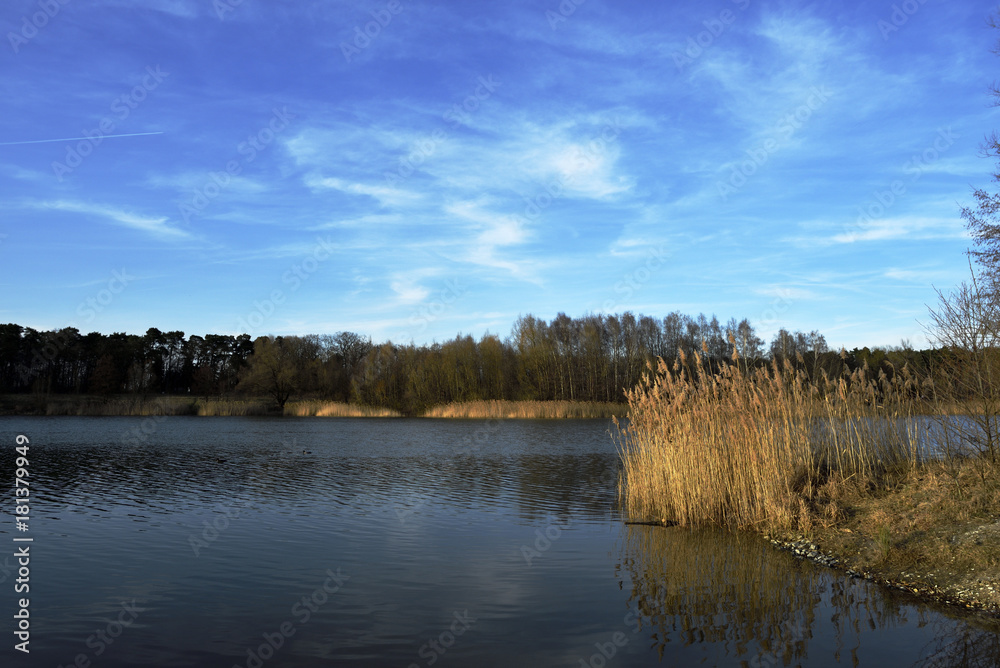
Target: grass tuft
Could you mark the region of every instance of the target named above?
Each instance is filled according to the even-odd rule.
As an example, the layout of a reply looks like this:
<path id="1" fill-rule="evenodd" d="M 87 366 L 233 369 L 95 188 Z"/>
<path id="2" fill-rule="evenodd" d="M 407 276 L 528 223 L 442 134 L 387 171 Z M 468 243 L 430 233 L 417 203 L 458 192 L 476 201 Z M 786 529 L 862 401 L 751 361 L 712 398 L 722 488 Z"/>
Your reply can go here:
<path id="1" fill-rule="evenodd" d="M 400 412 L 391 409 L 358 405 L 339 402 L 316 400 L 306 400 L 302 401 L 290 402 L 284 407 L 284 415 L 302 417 L 312 416 L 321 417 L 400 417 Z"/>
<path id="2" fill-rule="evenodd" d="M 483 419 L 518 418 L 524 419 L 537 418 L 547 419 L 552 418 L 609 418 L 626 415 L 627 407 L 621 404 L 598 402 L 549 401 L 512 401 L 490 400 L 453 403 L 430 408 L 424 413 L 424 417 L 445 418 L 479 418 Z"/>

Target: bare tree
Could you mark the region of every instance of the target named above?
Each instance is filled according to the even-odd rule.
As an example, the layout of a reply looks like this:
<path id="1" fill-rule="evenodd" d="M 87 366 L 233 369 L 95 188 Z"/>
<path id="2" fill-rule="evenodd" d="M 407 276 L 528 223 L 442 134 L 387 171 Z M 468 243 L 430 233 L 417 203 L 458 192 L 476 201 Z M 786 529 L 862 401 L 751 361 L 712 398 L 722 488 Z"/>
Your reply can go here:
<path id="1" fill-rule="evenodd" d="M 973 189 L 974 206 L 962 207 L 961 214 L 977 247 L 968 252 L 983 269 L 979 282 L 978 292 L 996 293 L 1000 284 L 1000 194 L 992 193 L 980 188 Z M 986 137 L 980 147 L 980 156 L 988 158 L 1000 158 L 1000 133 L 995 131 Z M 988 91 L 994 100 L 993 106 L 1000 106 L 1000 84 L 994 83 Z M 988 19 L 988 24 L 991 28 L 1000 29 L 1000 12 Z M 1000 168 L 992 174 L 993 181 L 1000 181 Z M 993 49 L 994 53 L 1000 55 L 1000 45 Z"/>
<path id="2" fill-rule="evenodd" d="M 945 419 L 942 423 L 961 451 L 970 451 L 995 464 L 1000 456 L 1000 434 L 998 422 L 1000 415 L 1000 313 L 1000 304 L 994 291 L 981 289 L 980 278 L 973 272 L 969 282 L 964 282 L 949 294 L 938 291 L 939 302 L 936 309 L 929 310 L 932 323 L 930 335 L 947 356 L 938 368 L 937 398 L 959 407 L 967 419 Z"/>

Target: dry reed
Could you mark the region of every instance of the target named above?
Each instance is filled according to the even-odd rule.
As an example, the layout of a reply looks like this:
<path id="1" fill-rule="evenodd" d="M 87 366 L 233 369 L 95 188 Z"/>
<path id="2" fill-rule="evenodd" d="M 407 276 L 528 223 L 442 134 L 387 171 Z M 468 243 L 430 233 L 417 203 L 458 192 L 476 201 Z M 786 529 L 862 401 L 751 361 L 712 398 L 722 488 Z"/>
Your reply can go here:
<path id="1" fill-rule="evenodd" d="M 284 407 L 284 415 L 303 417 L 309 416 L 324 417 L 400 417 L 400 412 L 391 409 L 358 405 L 339 402 L 316 400 L 306 400 L 302 401 L 290 402 Z"/>
<path id="2" fill-rule="evenodd" d="M 197 415 L 202 416 L 222 417 L 243 416 L 263 416 L 271 413 L 270 404 L 265 400 L 208 399 L 197 401 Z"/>
<path id="3" fill-rule="evenodd" d="M 490 400 L 452 403 L 433 407 L 424 412 L 424 417 L 445 418 L 469 418 L 492 419 L 511 418 L 526 419 L 539 418 L 543 419 L 558 418 L 611 418 L 615 416 L 624 416 L 628 408 L 622 404 L 598 402 L 550 401 L 514 401 Z"/>
<path id="4" fill-rule="evenodd" d="M 919 430 L 917 424 L 919 385 L 906 370 L 889 378 L 882 373 L 875 377 L 864 368 L 831 380 L 823 376 L 813 380 L 789 362 L 751 369 L 736 360 L 717 373 L 709 373 L 698 354 L 691 361 L 681 357 L 672 368 L 661 360 L 641 384 L 628 393 L 629 421 L 619 426 L 618 441 L 624 469 L 620 494 L 626 514 L 634 518 L 675 521 L 684 526 L 710 523 L 767 530 L 809 529 L 808 504 L 818 487 L 834 479 L 864 485 L 876 481 L 887 472 L 904 470 L 917 463 Z"/>

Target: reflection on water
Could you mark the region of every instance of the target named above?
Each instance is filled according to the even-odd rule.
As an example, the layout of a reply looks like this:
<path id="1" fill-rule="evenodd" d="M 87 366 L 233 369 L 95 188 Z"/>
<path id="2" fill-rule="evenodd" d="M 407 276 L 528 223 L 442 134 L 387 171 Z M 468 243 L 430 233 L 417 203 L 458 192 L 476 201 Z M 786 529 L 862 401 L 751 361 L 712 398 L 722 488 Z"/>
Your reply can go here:
<path id="1" fill-rule="evenodd" d="M 150 421 L 143 440 L 134 439 L 143 418 L 0 418 L 0 433 L 9 445 L 17 432 L 31 436 L 34 553 L 32 564 L 33 651 L 29 661 L 4 647 L 0 666 L 71 665 L 80 654 L 97 668 L 123 666 L 250 666 L 266 637 L 281 645 L 262 666 L 580 666 L 987 665 L 998 649 L 996 627 L 956 617 L 781 553 L 755 536 L 623 525 L 616 511 L 618 458 L 605 421 L 355 420 L 178 417 Z M 0 557 L 2 604 L 12 609 L 11 564 Z M 13 470 L 13 447 L 0 448 L 0 471 Z M 0 543 L 10 544 L 12 526 L 1 523 Z M 286 622 L 294 634 L 274 640 Z"/>
<path id="2" fill-rule="evenodd" d="M 714 644 L 713 656 L 740 657 L 744 665 L 869 665 L 867 661 L 886 660 L 888 665 L 987 667 L 1000 665 L 1000 623 L 977 617 L 942 614 L 901 593 L 890 592 L 865 581 L 844 577 L 836 572 L 775 551 L 769 543 L 756 536 L 713 530 L 690 531 L 629 525 L 622 536 L 620 568 L 631 583 L 630 601 L 641 613 L 659 657 L 667 658 L 695 645 Z"/>
<path id="3" fill-rule="evenodd" d="M 789 577 L 790 563 L 783 559 L 774 559 L 773 548 L 755 537 L 714 531 L 663 530 L 657 527 L 630 526 L 626 529 L 622 566 L 632 581 L 631 600 L 651 626 L 653 643 L 662 657 L 669 644 L 722 643 L 727 654 L 738 656 L 763 652 L 777 652 L 785 664 L 805 657 L 805 643 L 819 599 L 817 570 L 807 569 Z"/>
<path id="4" fill-rule="evenodd" d="M 926 656 L 917 665 L 921 668 L 936 668 L 946 666 L 958 668 L 981 668 L 1000 666 L 1000 625 L 994 624 L 980 626 L 948 624 L 936 620 L 930 623 L 936 627 L 945 626 L 936 633 L 933 641 L 924 648 Z"/>

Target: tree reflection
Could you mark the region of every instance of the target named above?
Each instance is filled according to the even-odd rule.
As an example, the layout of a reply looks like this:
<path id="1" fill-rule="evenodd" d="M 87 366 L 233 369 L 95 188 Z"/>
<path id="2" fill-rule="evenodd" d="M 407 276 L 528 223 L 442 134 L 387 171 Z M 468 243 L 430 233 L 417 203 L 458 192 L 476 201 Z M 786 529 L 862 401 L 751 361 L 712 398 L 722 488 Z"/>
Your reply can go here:
<path id="1" fill-rule="evenodd" d="M 975 618 L 963 620 L 943 620 L 936 623 L 937 628 L 934 641 L 924 648 L 926 656 L 914 665 L 918 668 L 994 668 L 1000 664 L 1000 623 L 996 620 L 987 620 Z"/>
<path id="2" fill-rule="evenodd" d="M 778 552 L 760 536 L 716 530 L 691 531 L 645 526 L 625 526 L 623 532 L 618 569 L 631 583 L 630 607 L 637 611 L 661 657 L 677 655 L 691 645 L 711 644 L 734 662 L 749 667 L 808 664 L 810 639 L 822 637 L 824 642 L 813 644 L 833 656 L 812 656 L 813 662 L 859 666 L 858 655 L 863 643 L 869 649 L 882 646 L 886 629 L 901 629 L 905 645 L 899 659 L 921 668 L 941 666 L 996 666 L 1000 660 L 1000 623 L 930 607 L 909 596 L 796 559 L 788 553 Z M 928 624 L 933 624 L 932 641 L 928 643 Z"/>
<path id="3" fill-rule="evenodd" d="M 668 644 L 723 643 L 729 656 L 773 656 L 786 664 L 805 658 L 806 644 L 819 598 L 816 578 L 807 572 L 790 572 L 787 562 L 764 555 L 768 545 L 756 537 L 709 530 L 694 532 L 628 525 L 625 530 L 621 566 L 629 575 L 632 583 L 631 602 L 650 626 L 652 641 L 662 657 Z"/>

